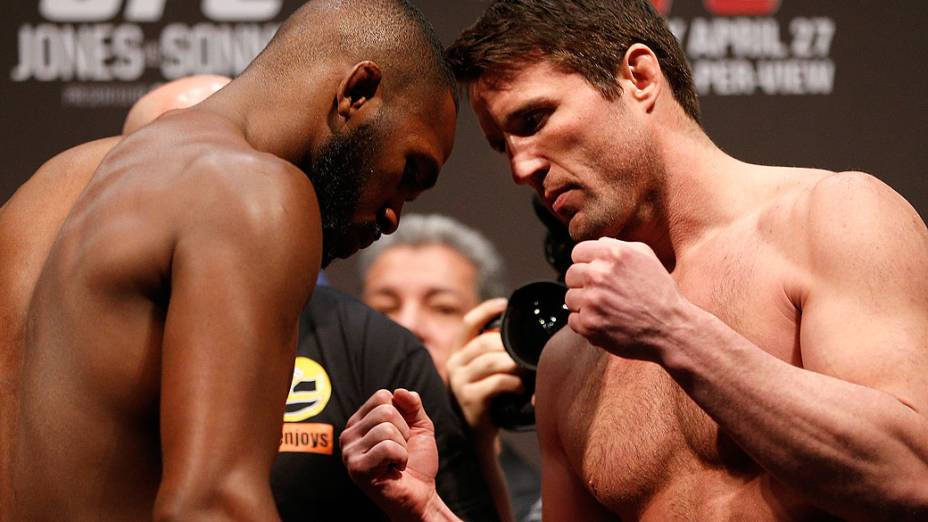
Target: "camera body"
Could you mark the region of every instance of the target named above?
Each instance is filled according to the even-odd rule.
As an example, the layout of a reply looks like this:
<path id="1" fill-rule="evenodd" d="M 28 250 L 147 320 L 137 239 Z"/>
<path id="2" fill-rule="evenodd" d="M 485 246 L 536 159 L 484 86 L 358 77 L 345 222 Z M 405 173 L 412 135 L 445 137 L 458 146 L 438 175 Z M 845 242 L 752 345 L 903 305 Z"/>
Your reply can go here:
<path id="1" fill-rule="evenodd" d="M 541 281 L 524 285 L 512 293 L 503 316 L 485 325 L 484 330 L 499 328 L 505 350 L 517 364 L 524 391 L 520 393 L 507 393 L 491 398 L 490 415 L 494 425 L 513 431 L 524 431 L 532 429 L 535 424 L 534 408 L 531 399 L 534 393 L 537 367 L 544 346 L 555 333 L 566 324 L 569 311 L 564 303 L 567 287 L 558 282 Z"/>
<path id="2" fill-rule="evenodd" d="M 546 229 L 544 244 L 544 256 L 547 263 L 555 270 L 559 282 L 543 281 L 530 283 L 515 290 L 502 317 L 490 323 L 486 329 L 499 327 L 505 349 L 519 367 L 519 375 L 522 380 L 524 392 L 516 394 L 501 394 L 491 399 L 490 408 L 491 421 L 499 427 L 515 431 L 527 431 L 533 429 L 535 424 L 534 407 L 531 400 L 534 393 L 537 367 L 542 350 L 549 339 L 567 323 L 569 312 L 563 301 L 568 288 L 563 284 L 566 273 L 572 262 L 571 253 L 575 244 L 571 238 L 567 227 L 550 211 L 536 193 L 532 199 L 533 211 Z"/>

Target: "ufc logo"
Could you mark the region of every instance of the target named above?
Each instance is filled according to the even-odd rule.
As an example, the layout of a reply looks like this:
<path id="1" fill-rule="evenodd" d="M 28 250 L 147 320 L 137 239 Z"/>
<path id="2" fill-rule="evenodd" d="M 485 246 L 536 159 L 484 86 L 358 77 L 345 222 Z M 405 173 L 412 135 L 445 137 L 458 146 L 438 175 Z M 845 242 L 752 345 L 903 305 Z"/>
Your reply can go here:
<path id="1" fill-rule="evenodd" d="M 781 0 L 703 0 L 703 4 L 708 11 L 714 15 L 723 16 L 762 16 L 774 14 L 779 8 Z M 668 14 L 672 4 L 672 0 L 650 0 L 657 11 L 664 15 Z"/>
<path id="2" fill-rule="evenodd" d="M 722 16 L 764 16 L 774 14 L 780 7 L 781 0 L 704 0 L 704 5 L 712 14 Z"/>
<path id="3" fill-rule="evenodd" d="M 53 22 L 101 22 L 113 19 L 119 12 L 124 0 L 40 0 L 39 11 L 44 18 Z M 213 21 L 220 22 L 257 22 L 270 20 L 279 14 L 284 0 L 202 0 L 201 8 L 204 15 Z M 133 22 L 154 22 L 162 18 L 166 0 L 125 0 L 124 19 Z"/>

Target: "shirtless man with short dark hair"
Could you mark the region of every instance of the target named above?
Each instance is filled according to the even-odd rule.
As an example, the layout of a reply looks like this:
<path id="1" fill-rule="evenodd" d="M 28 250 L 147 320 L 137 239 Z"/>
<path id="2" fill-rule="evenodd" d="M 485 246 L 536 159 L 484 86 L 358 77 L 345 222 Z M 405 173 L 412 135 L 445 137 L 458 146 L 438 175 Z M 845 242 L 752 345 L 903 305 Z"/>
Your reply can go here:
<path id="1" fill-rule="evenodd" d="M 728 156 L 711 142 L 698 123 L 700 109 L 680 46 L 647 0 L 499 0 L 447 50 L 458 78 L 468 85 L 470 100 L 490 145 L 508 157 L 515 182 L 533 187 L 579 242 L 567 275 L 569 323 L 546 347 L 538 371 L 537 420 L 543 459 L 543 503 L 545 520 L 819 520 L 833 517 L 866 520 L 923 520 L 928 518 L 928 248 L 928 229 L 913 208 L 889 187 L 867 174 L 751 165 Z M 360 471 L 379 468 L 358 459 Z M 400 409 L 411 420 L 418 414 Z"/>
<path id="2" fill-rule="evenodd" d="M 319 265 L 350 254 L 396 228 L 403 204 L 432 185 L 452 146 L 457 101 L 437 41 L 422 16 L 403 1 L 313 1 L 296 12 L 244 73 L 216 95 L 190 109 L 173 112 L 123 139 L 113 138 L 85 144 L 49 160 L 0 210 L 2 353 L 2 518 L 14 520 L 123 520 L 207 517 L 264 520 L 276 518 L 267 477 L 278 446 L 284 405 L 292 371 L 297 316 L 311 293 Z"/>

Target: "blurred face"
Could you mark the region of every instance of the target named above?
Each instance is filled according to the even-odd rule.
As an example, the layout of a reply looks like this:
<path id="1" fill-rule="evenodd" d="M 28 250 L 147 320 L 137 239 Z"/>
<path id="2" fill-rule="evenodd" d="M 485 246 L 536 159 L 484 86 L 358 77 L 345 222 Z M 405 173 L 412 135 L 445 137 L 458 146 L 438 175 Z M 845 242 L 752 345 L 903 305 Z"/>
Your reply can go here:
<path id="1" fill-rule="evenodd" d="M 344 258 L 369 245 L 383 233 L 392 233 L 398 225 L 403 205 L 434 185 L 441 167 L 450 155 L 454 138 L 456 115 L 452 95 L 448 93 L 437 103 L 428 107 L 417 107 L 413 104 L 381 113 L 374 120 L 333 136 L 316 154 L 307 170 L 318 195 L 323 224 L 323 264 L 327 265 L 334 258 Z"/>
<path id="2" fill-rule="evenodd" d="M 534 188 L 550 210 L 567 226 L 574 240 L 592 239 L 604 236 L 619 237 L 644 221 L 643 205 L 655 192 L 657 176 L 655 149 L 644 125 L 626 105 L 629 96 L 625 93 L 615 100 L 607 100 L 579 74 L 563 72 L 544 61 L 519 68 L 506 78 L 493 74 L 485 75 L 470 88 L 470 100 L 485 135 L 492 148 L 507 155 L 514 181 Z"/>
<path id="3" fill-rule="evenodd" d="M 426 245 L 417 247 L 403 246 L 392 247 L 379 256 L 367 272 L 364 283 L 363 298 L 364 302 L 413 332 L 423 342 L 430 353 L 443 379 L 447 380 L 445 365 L 454 345 L 455 337 L 465 314 L 479 303 L 476 267 L 450 247 L 439 245 Z"/>

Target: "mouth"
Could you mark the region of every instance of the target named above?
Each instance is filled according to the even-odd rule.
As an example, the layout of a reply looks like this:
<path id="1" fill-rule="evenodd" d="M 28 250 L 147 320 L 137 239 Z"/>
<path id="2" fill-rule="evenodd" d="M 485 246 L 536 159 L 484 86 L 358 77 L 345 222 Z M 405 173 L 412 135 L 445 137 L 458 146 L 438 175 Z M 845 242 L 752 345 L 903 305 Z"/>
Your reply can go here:
<path id="1" fill-rule="evenodd" d="M 382 233 L 379 227 L 374 226 L 368 227 L 355 228 L 351 233 L 342 236 L 342 240 L 338 242 L 338 246 L 334 253 L 334 257 L 345 259 L 370 245 L 381 237 Z"/>
<path id="2" fill-rule="evenodd" d="M 382 234 L 379 229 L 371 233 L 365 235 L 359 242 L 360 248 L 358 249 L 363 249 L 368 247 L 375 242 L 381 238 Z"/>
<path id="3" fill-rule="evenodd" d="M 570 191 L 577 188 L 571 185 L 554 188 L 549 190 L 547 188 L 544 193 L 544 201 L 555 215 L 564 220 L 569 219 L 572 213 L 569 209 L 565 208 L 568 202 L 568 198 Z"/>

